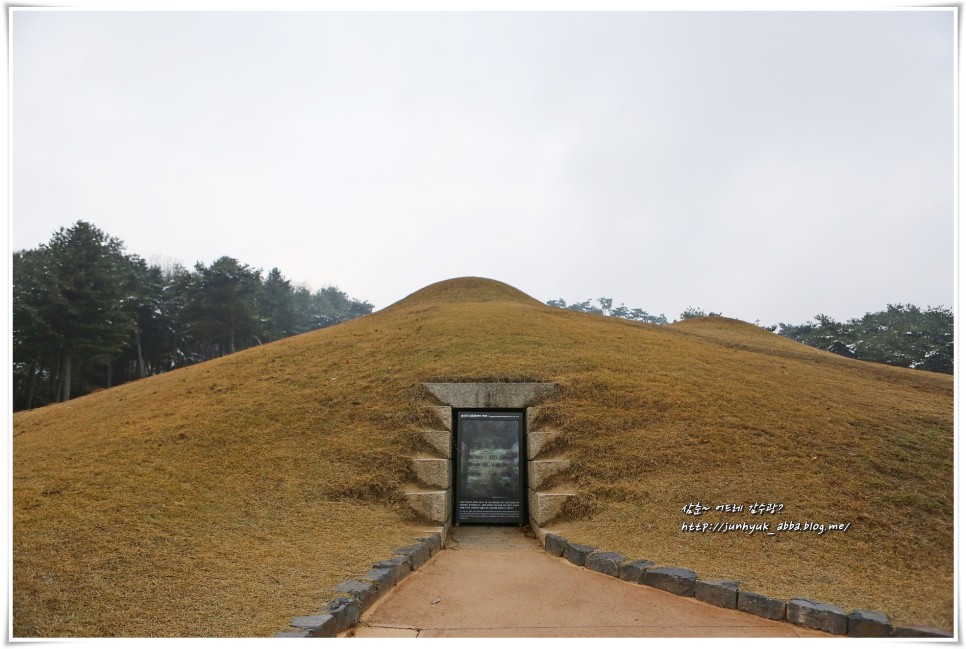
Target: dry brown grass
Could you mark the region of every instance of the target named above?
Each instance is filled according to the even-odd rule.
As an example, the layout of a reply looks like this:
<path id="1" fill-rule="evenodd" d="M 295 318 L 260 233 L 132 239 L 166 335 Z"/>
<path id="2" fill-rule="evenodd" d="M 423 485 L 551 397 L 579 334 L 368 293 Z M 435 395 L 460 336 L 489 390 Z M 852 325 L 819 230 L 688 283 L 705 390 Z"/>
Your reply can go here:
<path id="1" fill-rule="evenodd" d="M 14 417 L 14 633 L 18 636 L 78 636 L 266 635 L 324 603 L 335 585 L 412 538 L 419 528 L 398 503 L 395 489 L 408 478 L 407 460 L 396 449 L 413 449 L 424 380 L 553 380 L 563 389 L 547 406 L 547 416 L 564 431 L 564 450 L 574 461 L 569 477 L 580 493 L 561 529 L 569 538 L 633 556 L 690 567 L 705 576 L 739 578 L 745 587 L 778 596 L 810 596 L 846 606 L 883 609 L 899 622 L 952 627 L 952 377 L 852 361 L 811 349 L 741 322 L 709 317 L 662 328 L 553 309 L 501 283 L 467 278 L 433 285 L 378 313 L 341 325 Z M 681 534 L 682 504 L 697 501 L 782 501 L 786 520 L 852 521 L 849 532 L 814 535 Z"/>

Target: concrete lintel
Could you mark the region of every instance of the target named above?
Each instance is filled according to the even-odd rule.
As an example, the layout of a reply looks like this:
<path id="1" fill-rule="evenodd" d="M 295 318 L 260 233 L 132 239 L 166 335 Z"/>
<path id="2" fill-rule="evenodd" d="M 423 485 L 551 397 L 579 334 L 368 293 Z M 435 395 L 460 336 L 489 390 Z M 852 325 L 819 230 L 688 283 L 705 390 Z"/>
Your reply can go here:
<path id="1" fill-rule="evenodd" d="M 444 404 L 456 408 L 526 408 L 548 395 L 556 389 L 556 384 L 552 383 L 423 383 L 424 387 Z"/>

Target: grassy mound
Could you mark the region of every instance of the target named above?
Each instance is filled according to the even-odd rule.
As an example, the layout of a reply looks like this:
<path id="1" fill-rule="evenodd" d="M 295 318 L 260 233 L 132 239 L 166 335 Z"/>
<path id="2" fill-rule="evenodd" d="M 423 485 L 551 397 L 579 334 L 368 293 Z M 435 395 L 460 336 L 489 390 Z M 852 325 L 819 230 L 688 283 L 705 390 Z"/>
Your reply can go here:
<path id="1" fill-rule="evenodd" d="M 559 529 L 572 539 L 667 564 L 688 566 L 707 576 L 740 579 L 745 587 L 776 596 L 809 596 L 843 606 L 884 609 L 898 622 L 952 627 L 953 382 L 952 377 L 853 361 L 809 348 L 742 322 L 708 317 L 660 327 L 550 308 L 504 284 L 473 277 L 434 284 L 371 316 L 14 417 L 14 634 L 18 636 L 268 636 L 294 616 L 318 610 L 340 580 L 359 574 L 421 529 L 398 502 L 397 487 L 409 478 L 406 454 L 416 449 L 423 381 L 524 380 L 557 382 L 562 388 L 544 412 L 563 433 L 562 446 L 574 463 L 566 477 L 580 492 Z M 823 534 L 700 534 L 680 532 L 682 521 L 851 521 L 849 531 Z M 785 505 L 780 516 L 684 515 L 680 507 L 696 499 L 706 503 L 771 501 Z"/>

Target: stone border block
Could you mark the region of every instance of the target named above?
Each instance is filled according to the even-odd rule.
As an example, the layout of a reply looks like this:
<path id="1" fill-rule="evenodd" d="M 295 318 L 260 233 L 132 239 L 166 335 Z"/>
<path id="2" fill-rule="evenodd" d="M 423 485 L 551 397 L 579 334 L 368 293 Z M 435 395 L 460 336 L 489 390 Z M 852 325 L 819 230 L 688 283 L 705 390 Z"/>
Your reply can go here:
<path id="1" fill-rule="evenodd" d="M 584 565 L 587 557 L 597 549 L 591 546 L 573 543 L 568 541 L 565 545 L 562 557 L 574 564 L 580 566 Z"/>
<path id="2" fill-rule="evenodd" d="M 361 614 L 413 570 L 422 566 L 434 555 L 442 549 L 448 525 L 444 525 L 440 531 L 426 530 L 422 532 L 424 536 L 417 538 L 413 544 L 394 550 L 394 557 L 377 562 L 361 579 L 347 579 L 338 584 L 335 589 L 340 595 L 326 604 L 325 610 L 321 614 L 295 617 L 288 628 L 277 632 L 273 637 L 283 638 L 292 637 L 335 637 L 340 633 L 358 624 Z"/>
<path id="3" fill-rule="evenodd" d="M 933 627 L 921 626 L 904 626 L 895 628 L 893 632 L 893 637 L 936 637 L 951 638 L 953 635 L 941 629 Z"/>
<path id="4" fill-rule="evenodd" d="M 848 626 L 848 616 L 841 608 L 827 603 L 800 598 L 795 598 L 787 602 L 786 609 L 786 619 L 794 624 L 827 632 L 836 635 L 846 635 Z"/>
<path id="5" fill-rule="evenodd" d="M 382 568 L 380 567 L 371 569 L 365 574 L 364 578 L 371 581 L 375 584 L 380 595 L 394 586 L 398 581 L 396 577 L 397 571 L 396 567 L 388 568 Z M 409 573 L 409 566 L 408 562 L 404 557 L 400 557 L 404 563 L 406 567 L 404 575 Z"/>
<path id="6" fill-rule="evenodd" d="M 559 557 L 563 555 L 567 542 L 564 538 L 556 534 L 546 533 L 544 542 L 545 550 L 553 556 Z"/>
<path id="7" fill-rule="evenodd" d="M 741 590 L 739 581 L 723 579 L 698 579 L 697 573 L 687 569 L 675 567 L 655 567 L 653 562 L 642 559 L 628 562 L 626 558 L 618 553 L 599 551 L 592 547 L 571 542 L 561 535 L 540 530 L 545 550 L 553 556 L 561 556 L 576 565 L 617 577 L 624 581 L 651 586 L 682 596 L 693 596 L 703 602 L 723 608 L 735 609 L 770 620 L 787 621 L 794 624 L 823 631 L 831 634 L 858 637 L 924 637 L 953 638 L 952 634 L 942 629 L 924 626 L 892 627 L 886 614 L 880 611 L 857 609 L 848 614 L 835 605 L 797 597 L 789 602 L 757 593 Z M 612 562 L 617 563 L 615 575 Z"/>
<path id="8" fill-rule="evenodd" d="M 352 626 L 358 622 L 361 614 L 361 607 L 358 601 L 350 597 L 338 597 L 329 602 L 327 606 L 327 613 L 336 619 L 336 634 Z M 312 633 L 312 637 L 324 637 L 319 635 L 319 628 Z"/>
<path id="9" fill-rule="evenodd" d="M 335 587 L 336 592 L 350 596 L 356 599 L 359 603 L 362 611 L 367 610 L 377 599 L 379 592 L 378 586 L 374 583 L 355 580 L 345 580 Z"/>
<path id="10" fill-rule="evenodd" d="M 390 559 L 383 560 L 373 564 L 373 569 L 376 571 L 383 570 L 387 570 L 391 573 L 391 577 L 389 587 L 396 584 L 409 574 L 412 570 L 408 557 L 397 555 Z M 371 578 L 369 574 L 375 572 L 371 571 L 366 576 L 367 580 Z M 378 574 L 377 578 L 372 581 L 378 581 Z"/>
<path id="11" fill-rule="evenodd" d="M 646 571 L 655 565 L 654 562 L 647 560 L 638 560 L 622 565 L 619 570 L 618 578 L 622 580 L 637 584 L 643 584 Z"/>
<path id="12" fill-rule="evenodd" d="M 428 543 L 430 551 L 430 556 L 433 556 L 442 549 L 442 538 L 440 534 L 435 532 L 428 536 L 417 538 L 417 541 Z"/>
<path id="13" fill-rule="evenodd" d="M 774 620 L 782 620 L 784 617 L 786 605 L 785 601 L 771 598 L 761 594 L 751 592 L 739 591 L 737 601 L 737 609 L 764 618 Z"/>
<path id="14" fill-rule="evenodd" d="M 615 552 L 592 552 L 586 559 L 584 565 L 590 570 L 602 573 L 614 577 L 618 577 L 620 568 L 622 564 L 628 561 L 627 557 Z"/>
<path id="15" fill-rule="evenodd" d="M 736 609 L 737 605 L 738 592 L 740 585 L 739 581 L 727 580 L 711 580 L 695 579 L 694 594 L 695 598 L 706 603 L 723 608 Z"/>
<path id="16" fill-rule="evenodd" d="M 301 637 L 334 637 L 339 631 L 339 621 L 334 615 L 328 614 L 323 614 L 312 616 L 300 616 L 293 619 L 291 626 L 301 629 L 306 635 Z"/>
<path id="17" fill-rule="evenodd" d="M 694 596 L 694 585 L 698 574 L 687 569 L 675 567 L 654 567 L 648 569 L 644 576 L 644 584 L 682 596 L 689 597 Z"/>
<path id="18" fill-rule="evenodd" d="M 890 623 L 886 614 L 880 611 L 861 609 L 856 609 L 851 612 L 848 617 L 848 628 L 847 635 L 854 637 L 889 637 L 892 631 Z"/>
<path id="19" fill-rule="evenodd" d="M 303 629 L 307 637 L 335 637 L 338 632 L 338 622 L 334 616 L 327 614 L 313 616 L 304 616 L 293 619 L 292 626 Z"/>
<path id="20" fill-rule="evenodd" d="M 430 545 L 427 541 L 414 544 L 392 550 L 394 554 L 400 555 L 408 557 L 412 570 L 417 570 L 429 560 L 432 554 Z"/>

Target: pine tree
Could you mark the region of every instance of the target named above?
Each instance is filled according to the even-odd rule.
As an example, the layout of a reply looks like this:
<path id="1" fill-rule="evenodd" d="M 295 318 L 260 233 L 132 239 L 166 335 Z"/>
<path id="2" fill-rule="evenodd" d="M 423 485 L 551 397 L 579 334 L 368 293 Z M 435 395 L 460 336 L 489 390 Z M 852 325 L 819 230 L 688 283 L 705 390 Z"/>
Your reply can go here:
<path id="1" fill-rule="evenodd" d="M 58 400 L 69 400 L 75 376 L 75 363 L 83 359 L 105 365 L 127 344 L 133 323 L 133 318 L 127 306 L 133 290 L 132 260 L 124 253 L 123 243 L 84 221 L 79 221 L 69 228 L 61 228 L 42 249 L 46 261 L 48 301 L 42 307 L 43 320 L 47 323 L 60 344 L 60 362 Z"/>

